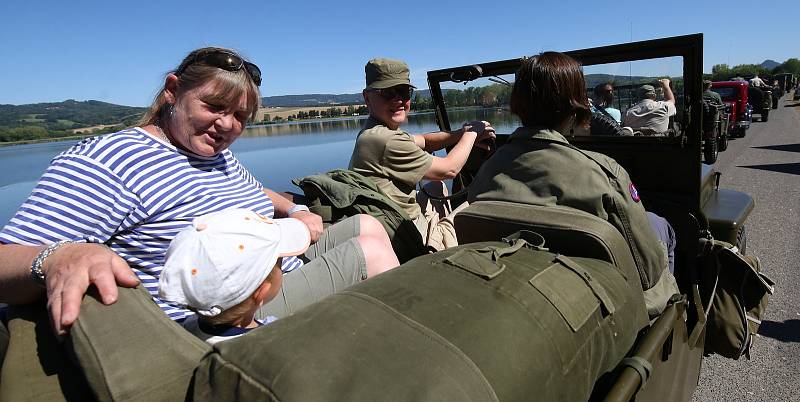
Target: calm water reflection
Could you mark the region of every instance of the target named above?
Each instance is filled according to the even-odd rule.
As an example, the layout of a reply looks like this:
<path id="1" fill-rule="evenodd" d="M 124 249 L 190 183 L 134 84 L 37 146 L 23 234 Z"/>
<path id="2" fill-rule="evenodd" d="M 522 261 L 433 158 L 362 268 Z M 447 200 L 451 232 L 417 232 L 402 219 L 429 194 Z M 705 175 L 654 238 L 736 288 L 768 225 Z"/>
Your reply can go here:
<path id="1" fill-rule="evenodd" d="M 248 128 L 230 148 L 237 157 L 265 186 L 280 191 L 300 191 L 290 183 L 292 179 L 337 168 L 346 168 L 353 148 L 355 137 L 364 121 L 365 117 L 351 119 L 302 122 Z M 0 225 L 4 225 L 27 197 L 38 179 L 54 156 L 73 145 L 75 141 L 22 145 L 0 148 L 0 207 Z M 517 125 L 506 111 L 494 110 L 465 110 L 449 112 L 452 127 L 458 127 L 464 122 L 477 119 L 490 120 L 499 133 L 508 133 Z M 422 113 L 410 116 L 403 129 L 413 134 L 438 130 L 433 113 Z"/>

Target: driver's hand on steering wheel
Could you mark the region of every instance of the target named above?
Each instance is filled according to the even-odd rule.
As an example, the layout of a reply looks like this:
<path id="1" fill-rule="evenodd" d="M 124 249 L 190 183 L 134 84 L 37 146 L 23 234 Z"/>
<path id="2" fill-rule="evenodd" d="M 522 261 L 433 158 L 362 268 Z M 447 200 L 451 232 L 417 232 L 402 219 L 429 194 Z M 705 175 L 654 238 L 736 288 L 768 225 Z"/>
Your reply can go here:
<path id="1" fill-rule="evenodd" d="M 477 137 L 474 144 L 475 147 L 486 150 L 490 150 L 496 136 L 495 130 L 488 121 L 474 121 L 464 124 L 463 129 L 466 131 L 473 131 L 477 133 Z"/>

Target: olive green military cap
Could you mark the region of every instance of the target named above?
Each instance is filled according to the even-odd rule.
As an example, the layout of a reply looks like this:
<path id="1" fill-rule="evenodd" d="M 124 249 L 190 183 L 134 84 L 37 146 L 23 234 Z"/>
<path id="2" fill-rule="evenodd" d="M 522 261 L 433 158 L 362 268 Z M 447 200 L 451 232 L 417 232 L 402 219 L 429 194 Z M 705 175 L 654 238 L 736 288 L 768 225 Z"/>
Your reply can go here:
<path id="1" fill-rule="evenodd" d="M 655 90 L 654 86 L 647 84 L 643 85 L 638 89 L 637 94 L 640 99 L 644 98 L 647 96 L 655 96 Z"/>
<path id="2" fill-rule="evenodd" d="M 710 80 L 706 80 L 708 79 L 702 81 L 704 85 L 708 85 L 712 84 L 712 81 Z"/>
<path id="3" fill-rule="evenodd" d="M 378 58 L 370 60 L 365 66 L 366 80 L 366 89 L 380 89 L 387 88 L 398 85 L 408 85 L 415 88 L 410 82 L 408 65 L 404 62 L 397 60 L 385 58 Z"/>

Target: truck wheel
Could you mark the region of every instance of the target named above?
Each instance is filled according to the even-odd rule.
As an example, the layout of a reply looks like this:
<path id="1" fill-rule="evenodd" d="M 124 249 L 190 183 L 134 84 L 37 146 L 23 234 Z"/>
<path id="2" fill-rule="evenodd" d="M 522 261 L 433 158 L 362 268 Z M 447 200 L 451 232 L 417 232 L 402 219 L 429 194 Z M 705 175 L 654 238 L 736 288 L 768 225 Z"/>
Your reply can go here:
<path id="1" fill-rule="evenodd" d="M 713 138 L 714 139 L 706 139 L 703 149 L 704 159 L 705 164 L 712 164 L 716 162 L 718 156 L 718 152 L 717 139 Z"/>
<path id="2" fill-rule="evenodd" d="M 739 250 L 739 253 L 743 255 L 746 254 L 747 238 L 747 234 L 744 225 L 739 228 L 737 235 L 736 242 L 736 246 Z"/>
<path id="3" fill-rule="evenodd" d="M 767 122 L 768 120 L 769 113 L 770 109 L 768 108 L 766 108 L 762 110 L 761 117 L 761 121 L 763 122 Z"/>

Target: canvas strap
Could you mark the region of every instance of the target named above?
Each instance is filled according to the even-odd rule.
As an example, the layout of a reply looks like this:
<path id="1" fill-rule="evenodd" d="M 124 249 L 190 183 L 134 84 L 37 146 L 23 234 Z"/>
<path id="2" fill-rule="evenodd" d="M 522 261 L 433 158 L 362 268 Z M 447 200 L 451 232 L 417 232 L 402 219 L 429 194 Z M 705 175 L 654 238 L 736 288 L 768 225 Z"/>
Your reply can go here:
<path id="1" fill-rule="evenodd" d="M 639 375 L 641 380 L 638 387 L 637 392 L 643 389 L 649 379 L 650 375 L 652 371 L 652 364 L 644 358 L 637 356 L 627 358 L 623 359 L 621 363 L 623 367 L 630 367 L 636 371 Z"/>

